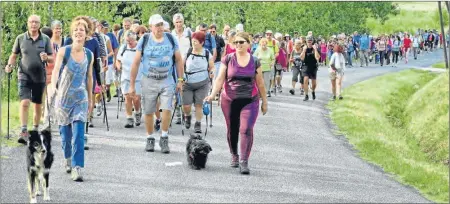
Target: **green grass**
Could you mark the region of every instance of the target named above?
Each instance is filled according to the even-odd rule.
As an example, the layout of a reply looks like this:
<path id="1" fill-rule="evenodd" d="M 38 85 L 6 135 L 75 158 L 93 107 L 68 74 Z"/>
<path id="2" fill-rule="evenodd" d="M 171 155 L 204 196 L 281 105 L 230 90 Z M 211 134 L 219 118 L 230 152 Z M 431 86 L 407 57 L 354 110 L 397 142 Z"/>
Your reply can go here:
<path id="1" fill-rule="evenodd" d="M 391 15 L 388 15 L 389 19 L 382 25 L 379 21 L 373 18 L 368 18 L 366 22 L 367 27 L 371 30 L 371 35 L 378 35 L 382 33 L 386 33 L 390 34 L 394 32 L 403 31 L 407 31 L 411 33 L 415 33 L 418 28 L 425 29 L 435 29 L 440 30 L 440 25 L 439 16 L 437 2 L 399 2 L 400 14 L 395 16 Z M 443 5 L 443 17 L 445 26 L 444 30 L 448 30 L 448 20 L 447 21 L 444 19 L 448 19 L 448 14 L 446 11 L 445 5 Z"/>
<path id="2" fill-rule="evenodd" d="M 12 139 L 8 140 L 4 137 L 7 133 L 7 101 L 2 101 L 2 105 L 1 107 L 2 109 L 1 114 L 2 112 L 1 119 L 2 131 L 1 133 L 2 137 L 0 137 L 0 142 L 2 145 L 13 146 L 17 146 L 16 137 L 20 131 L 20 125 L 21 127 L 19 116 L 19 105 L 20 105 L 19 101 L 11 101 L 10 104 L 10 135 L 16 136 Z M 28 128 L 32 127 L 33 115 L 34 108 L 32 106 L 29 108 L 28 123 Z"/>
<path id="3" fill-rule="evenodd" d="M 346 136 L 362 158 L 380 166 L 387 172 L 394 174 L 396 179 L 401 182 L 415 187 L 427 198 L 436 202 L 449 202 L 449 167 L 443 162 L 448 160 L 449 149 L 448 142 L 448 107 L 448 73 L 440 76 L 433 73 L 417 70 L 407 70 L 378 77 L 353 85 L 345 90 L 346 100 L 331 102 L 327 105 L 331 112 L 331 117 L 341 133 Z"/>
<path id="4" fill-rule="evenodd" d="M 432 67 L 435 68 L 440 68 L 445 69 L 445 62 L 441 62 L 439 63 L 433 64 Z"/>

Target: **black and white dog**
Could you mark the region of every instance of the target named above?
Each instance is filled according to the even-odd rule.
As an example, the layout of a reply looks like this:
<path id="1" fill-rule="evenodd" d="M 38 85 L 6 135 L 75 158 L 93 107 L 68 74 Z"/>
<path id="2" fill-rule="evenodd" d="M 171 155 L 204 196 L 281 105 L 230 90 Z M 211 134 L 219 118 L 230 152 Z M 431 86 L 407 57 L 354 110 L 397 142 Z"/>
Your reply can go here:
<path id="1" fill-rule="evenodd" d="M 50 201 L 49 188 L 49 175 L 51 166 L 53 162 L 54 156 L 51 150 L 51 132 L 45 130 L 40 133 L 37 131 L 29 131 L 30 137 L 29 137 L 27 153 L 27 172 L 28 188 L 30 196 L 30 203 L 37 203 L 36 195 L 41 195 L 39 188 L 41 184 L 44 195 L 43 200 Z"/>
<path id="2" fill-rule="evenodd" d="M 207 160 L 208 155 L 211 150 L 212 152 L 212 149 L 210 145 L 202 138 L 200 134 L 194 134 L 190 133 L 190 138 L 187 143 L 186 147 L 186 151 L 188 164 L 191 168 L 198 170 L 205 167 Z"/>

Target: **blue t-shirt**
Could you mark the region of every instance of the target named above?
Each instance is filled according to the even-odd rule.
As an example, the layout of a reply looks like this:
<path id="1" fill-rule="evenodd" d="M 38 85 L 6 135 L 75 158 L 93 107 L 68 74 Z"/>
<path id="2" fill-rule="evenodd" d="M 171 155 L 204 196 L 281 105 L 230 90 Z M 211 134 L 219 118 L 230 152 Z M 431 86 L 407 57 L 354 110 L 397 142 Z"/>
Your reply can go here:
<path id="1" fill-rule="evenodd" d="M 112 48 L 113 50 L 119 47 L 119 44 L 116 37 L 115 37 L 113 33 L 110 32 L 106 34 L 109 38 L 111 42 Z M 113 59 L 114 61 L 113 56 L 109 56 L 111 57 L 108 57 L 108 65 L 110 65 L 114 63 L 113 61 Z"/>
<path id="2" fill-rule="evenodd" d="M 215 38 L 211 35 L 212 34 L 208 32 L 206 35 L 205 40 L 203 47 L 209 51 L 211 53 L 213 53 L 213 49 L 217 48 L 216 47 L 216 43 Z"/>
<path id="3" fill-rule="evenodd" d="M 141 63 L 143 64 L 142 71 L 143 78 L 148 76 L 151 78 L 157 77 L 158 78 L 162 78 L 167 77 L 163 79 L 165 84 L 174 84 L 175 82 L 172 75 L 174 64 L 173 60 L 174 52 L 179 50 L 178 43 L 174 37 L 174 48 L 172 45 L 167 35 L 172 35 L 169 33 L 164 33 L 164 40 L 161 42 L 155 42 L 152 36 L 154 34 L 149 34 L 147 43 L 144 48 L 144 54 L 142 57 Z M 142 52 L 143 45 L 143 41 L 144 37 L 140 38 L 137 46 L 137 50 Z"/>

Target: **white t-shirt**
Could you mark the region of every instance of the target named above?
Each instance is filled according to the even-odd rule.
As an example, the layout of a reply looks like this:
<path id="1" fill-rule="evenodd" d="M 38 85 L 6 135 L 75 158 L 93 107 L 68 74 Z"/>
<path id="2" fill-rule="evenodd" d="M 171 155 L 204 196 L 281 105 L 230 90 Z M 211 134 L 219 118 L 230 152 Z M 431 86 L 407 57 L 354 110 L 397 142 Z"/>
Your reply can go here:
<path id="1" fill-rule="evenodd" d="M 188 50 L 191 46 L 190 41 L 188 35 L 189 37 L 189 32 L 191 32 L 189 29 L 184 29 L 183 34 L 180 36 L 177 35 L 175 30 L 176 29 L 172 30 L 172 34 L 177 41 L 178 43 L 180 52 L 183 59 L 185 58 Z M 192 37 L 192 32 L 191 34 Z"/>
<path id="2" fill-rule="evenodd" d="M 123 44 L 119 49 L 117 56 L 117 60 L 121 62 L 122 64 L 122 68 L 121 81 L 128 80 L 130 80 L 131 66 L 133 62 L 134 58 L 136 54 L 137 44 L 136 47 L 132 48 L 127 44 Z M 142 78 L 142 74 L 141 70 L 142 70 L 143 63 L 140 63 L 140 64 L 137 77 L 136 76 L 136 81 L 140 81 Z M 124 53 L 123 50 L 125 49 L 125 47 L 126 45 L 126 49 Z M 123 56 L 122 57 L 122 52 L 123 52 Z"/>
<path id="3" fill-rule="evenodd" d="M 332 54 L 330 61 L 330 65 L 334 63 L 336 69 L 340 69 L 345 70 L 346 66 L 345 68 L 345 59 L 342 53 L 336 53 L 336 52 Z M 330 66 L 329 70 L 330 72 L 332 71 L 331 66 Z"/>

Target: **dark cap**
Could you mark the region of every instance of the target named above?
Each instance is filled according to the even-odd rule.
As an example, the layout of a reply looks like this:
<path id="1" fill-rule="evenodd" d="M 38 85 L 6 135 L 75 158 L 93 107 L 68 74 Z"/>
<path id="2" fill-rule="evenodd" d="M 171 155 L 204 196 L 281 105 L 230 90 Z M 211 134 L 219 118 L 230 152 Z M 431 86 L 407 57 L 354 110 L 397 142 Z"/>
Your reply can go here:
<path id="1" fill-rule="evenodd" d="M 99 24 L 101 24 L 103 28 L 109 28 L 109 23 L 108 25 L 107 21 L 103 20 L 99 22 L 101 23 Z"/>
<path id="2" fill-rule="evenodd" d="M 306 40 L 309 41 L 313 41 L 313 37 L 311 36 L 307 36 Z"/>

